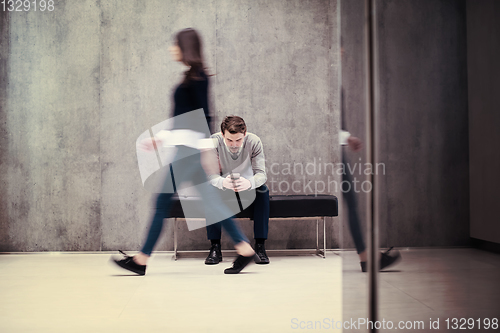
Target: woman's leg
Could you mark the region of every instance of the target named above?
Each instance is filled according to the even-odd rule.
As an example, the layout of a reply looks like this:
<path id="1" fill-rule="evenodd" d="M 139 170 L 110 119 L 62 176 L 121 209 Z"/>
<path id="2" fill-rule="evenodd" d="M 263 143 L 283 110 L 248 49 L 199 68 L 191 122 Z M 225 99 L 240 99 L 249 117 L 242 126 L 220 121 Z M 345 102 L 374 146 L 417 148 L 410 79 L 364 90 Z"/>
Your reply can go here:
<path id="1" fill-rule="evenodd" d="M 157 196 L 154 216 L 151 222 L 146 241 L 144 245 L 141 250 L 141 253 L 150 256 L 157 241 L 161 233 L 163 226 L 163 220 L 169 216 L 170 208 L 172 204 L 171 196 L 172 198 L 173 194 L 171 193 L 162 193 Z"/>
<path id="2" fill-rule="evenodd" d="M 346 201 L 348 209 L 348 214 L 349 228 L 357 250 L 358 255 L 360 255 L 360 261 L 366 261 L 366 249 L 361 229 L 359 216 L 358 216 L 356 195 L 353 189 L 353 181 L 352 176 L 348 170 L 342 174 L 342 190 L 344 198 Z M 343 162 L 347 164 L 347 160 L 344 152 L 342 152 Z"/>
<path id="3" fill-rule="evenodd" d="M 145 275 L 146 267 L 147 262 L 158 239 L 163 227 L 163 219 L 168 216 L 171 204 L 172 193 L 163 193 L 158 195 L 155 208 L 156 210 L 153 218 L 151 222 L 145 245 L 143 247 L 139 253 L 133 257 L 125 255 L 125 258 L 120 260 L 114 258 L 113 260 L 116 264 L 123 268 L 141 275 Z"/>

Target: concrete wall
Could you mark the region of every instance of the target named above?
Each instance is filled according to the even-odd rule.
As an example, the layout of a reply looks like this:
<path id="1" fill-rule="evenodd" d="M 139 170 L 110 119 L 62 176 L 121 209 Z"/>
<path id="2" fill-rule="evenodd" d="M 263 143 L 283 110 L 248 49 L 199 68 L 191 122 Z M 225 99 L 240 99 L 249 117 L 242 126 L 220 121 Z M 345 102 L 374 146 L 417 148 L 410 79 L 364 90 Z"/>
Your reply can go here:
<path id="1" fill-rule="evenodd" d="M 337 59 L 338 52 L 337 1 L 233 1 L 211 0 L 130 2 L 85 0 L 77 2 L 56 2 L 56 11 L 2 14 L 1 49 L 2 59 L 1 104 L 0 209 L 0 251 L 39 251 L 140 249 L 152 212 L 155 197 L 142 188 L 135 152 L 135 140 L 142 132 L 170 116 L 172 91 L 181 79 L 182 66 L 171 61 L 167 50 L 176 31 L 186 27 L 193 27 L 201 31 L 205 46 L 205 58 L 211 72 L 211 104 L 218 123 L 227 114 L 238 114 L 246 119 L 250 131 L 259 135 L 264 143 L 268 167 L 275 163 L 278 173 L 269 176 L 269 182 L 275 181 L 272 194 L 294 194 L 293 189 L 284 187 L 296 180 L 303 182 L 326 181 L 325 175 L 283 174 L 282 169 L 288 163 L 338 162 L 337 134 L 339 125 Z M 308 223 L 291 221 L 272 223 L 269 248 L 300 248 L 314 245 L 314 227 Z M 205 249 L 207 245 L 204 229 L 189 233 L 182 227 L 180 247 L 184 249 Z M 167 224 L 164 236 L 156 247 L 160 250 L 172 250 L 172 224 Z M 329 220 L 329 246 L 336 246 L 338 232 Z M 246 223 L 247 234 L 251 237 L 251 223 Z M 298 193 L 312 193 L 306 187 Z"/>
<path id="2" fill-rule="evenodd" d="M 386 174 L 382 177 L 380 205 L 381 214 L 380 227 L 380 246 L 457 246 L 468 245 L 469 233 L 469 173 L 465 3 L 464 1 L 388 1 L 377 1 L 379 43 L 380 133 L 379 142 L 380 162 L 385 164 Z M 342 80 L 345 97 L 347 127 L 355 135 L 364 139 L 365 133 L 364 113 L 363 22 L 363 1 L 342 1 L 342 40 L 345 51 L 342 66 Z M 365 162 L 363 155 L 350 153 L 351 162 Z M 344 232 L 344 247 L 353 247 L 349 234 Z M 364 212 L 365 197 L 360 196 L 360 211 Z"/>
<path id="3" fill-rule="evenodd" d="M 471 214 L 470 233 L 471 237 L 490 242 L 500 243 L 500 225 L 496 207 L 500 185 L 500 156 L 498 148 L 500 144 L 500 114 L 499 110 L 500 100 L 499 94 L 500 88 L 500 65 L 498 59 L 500 59 L 500 24 L 498 20 L 500 13 L 500 2 L 492 0 L 483 0 L 479 1 L 467 1 L 467 49 L 468 71 L 469 123 L 469 130 L 470 144 L 469 148 L 470 160 L 470 204 Z"/>
<path id="4" fill-rule="evenodd" d="M 7 124 L 7 115 L 4 111 L 7 107 L 8 63 L 8 56 L 10 52 L 9 27 L 10 22 L 8 13 L 2 11 L 0 14 L 1 19 L 0 24 L 0 40 L 1 44 L 0 51 L 0 172 L 0 187 L 1 191 L 0 204 L 0 244 L 8 244 L 9 240 L 9 229 L 8 200 L 4 198 L 5 192 L 3 189 L 7 188 L 8 184 L 8 180 L 4 171 L 4 165 L 8 150 L 7 150 L 9 138 Z"/>
<path id="5" fill-rule="evenodd" d="M 70 5 L 64 2 L 59 3 L 56 11 L 18 12 L 2 15 L 2 26 L 9 28 L 2 35 L 2 71 L 7 74 L 1 78 L 4 97 L 2 105 L 2 138 L 1 163 L 2 186 L 1 190 L 2 230 L 8 229 L 8 234 L 2 239 L 1 250 L 15 251 L 70 250 L 91 250 L 100 248 L 100 219 L 101 193 L 99 81 L 100 58 L 99 11 L 94 1 L 80 1 Z"/>

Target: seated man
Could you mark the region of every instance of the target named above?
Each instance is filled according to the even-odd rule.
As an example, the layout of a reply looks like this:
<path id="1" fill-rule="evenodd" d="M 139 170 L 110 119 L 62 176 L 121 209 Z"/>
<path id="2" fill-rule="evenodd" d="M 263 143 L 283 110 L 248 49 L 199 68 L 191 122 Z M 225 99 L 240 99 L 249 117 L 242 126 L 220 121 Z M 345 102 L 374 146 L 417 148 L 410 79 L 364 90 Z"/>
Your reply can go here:
<path id="1" fill-rule="evenodd" d="M 254 227 L 255 251 L 260 260 L 259 264 L 266 264 L 270 262 L 265 250 L 264 243 L 268 235 L 269 211 L 269 191 L 265 183 L 267 179 L 265 168 L 265 160 L 262 143 L 259 137 L 246 131 L 246 125 L 243 119 L 237 116 L 227 116 L 221 124 L 221 132 L 211 135 L 215 142 L 215 151 L 220 166 L 219 174 L 208 175 L 212 185 L 225 192 L 222 197 L 236 198 L 244 195 L 246 190 L 255 190 L 254 211 Z M 221 244 L 221 227 L 220 222 L 207 227 L 207 237 L 212 243 L 209 254 L 205 261 L 207 265 L 217 264 L 222 261 Z M 244 208 L 239 202 L 240 208 Z"/>

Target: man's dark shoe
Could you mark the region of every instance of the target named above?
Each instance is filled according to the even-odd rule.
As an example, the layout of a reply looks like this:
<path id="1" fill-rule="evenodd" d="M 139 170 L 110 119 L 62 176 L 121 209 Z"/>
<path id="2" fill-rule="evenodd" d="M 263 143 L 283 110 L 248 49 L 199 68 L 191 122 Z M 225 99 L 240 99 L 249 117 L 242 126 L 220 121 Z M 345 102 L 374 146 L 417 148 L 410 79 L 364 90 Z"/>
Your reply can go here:
<path id="1" fill-rule="evenodd" d="M 256 256 L 258 257 L 259 260 L 258 261 L 256 257 L 255 259 L 255 263 L 260 264 L 269 264 L 270 262 L 265 249 L 264 244 L 256 244 L 255 247 Z"/>
<path id="2" fill-rule="evenodd" d="M 397 250 L 393 250 L 393 247 L 389 248 L 386 252 L 381 253 L 380 261 L 379 266 L 379 270 L 385 269 L 386 268 L 397 263 L 400 259 L 401 261 L 401 255 L 399 251 Z M 367 272 L 367 262 L 360 262 L 362 272 Z"/>
<path id="3" fill-rule="evenodd" d="M 223 261 L 222 260 L 221 245 L 219 244 L 212 244 L 212 245 L 209 251 L 209 254 L 206 259 L 205 262 L 206 265 L 213 265 Z"/>
<path id="4" fill-rule="evenodd" d="M 379 266 L 380 270 L 381 270 L 393 265 L 400 260 L 401 260 L 401 255 L 399 251 L 397 250 L 393 250 L 393 247 L 390 248 L 385 252 L 381 254 L 381 257 Z"/>
<path id="5" fill-rule="evenodd" d="M 119 252 L 125 256 L 125 258 L 121 259 L 112 258 L 112 261 L 116 263 L 119 266 L 125 269 L 140 275 L 145 275 L 146 267 L 146 265 L 140 265 L 134 262 L 133 257 L 134 256 L 129 256 L 125 253 L 123 251 L 119 250 Z"/>
<path id="6" fill-rule="evenodd" d="M 226 274 L 237 274 L 244 268 L 254 259 L 255 255 L 249 257 L 245 257 L 241 255 L 238 255 L 238 256 L 234 262 L 233 261 L 233 266 L 224 270 L 225 275 Z"/>

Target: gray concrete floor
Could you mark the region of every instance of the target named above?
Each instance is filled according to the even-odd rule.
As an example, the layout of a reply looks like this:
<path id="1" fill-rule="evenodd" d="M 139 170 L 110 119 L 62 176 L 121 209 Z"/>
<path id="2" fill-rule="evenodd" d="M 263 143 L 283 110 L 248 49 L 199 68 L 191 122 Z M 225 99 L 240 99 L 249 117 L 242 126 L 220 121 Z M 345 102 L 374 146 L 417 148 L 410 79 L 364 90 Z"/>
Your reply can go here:
<path id="1" fill-rule="evenodd" d="M 354 321 L 358 326 L 345 332 L 366 332 L 366 326 L 360 327 L 358 318 L 367 318 L 367 275 L 360 272 L 357 256 L 353 251 L 344 251 L 340 254 L 329 252 L 326 259 L 311 256 L 289 257 L 271 257 L 272 263 L 266 266 L 252 265 L 241 275 L 224 275 L 222 270 L 230 265 L 232 258 L 227 258 L 219 265 L 205 266 L 202 259 L 185 258 L 173 262 L 170 253 L 157 253 L 150 262 L 146 277 L 133 276 L 108 263 L 111 254 L 69 253 L 49 253 L 0 255 L 0 332 L 226 332 L 341 332 L 330 327 L 332 321 Z M 424 321 L 422 332 L 430 331 L 428 321 L 440 319 L 440 328 L 431 332 L 451 332 L 446 327 L 445 318 L 474 318 L 476 328 L 478 319 L 500 317 L 500 256 L 473 249 L 448 249 L 430 250 L 423 249 L 403 251 L 403 261 L 392 269 L 380 274 L 380 295 L 379 318 L 392 321 L 396 325 L 401 321 Z M 467 332 L 494 331 L 468 328 Z"/>

